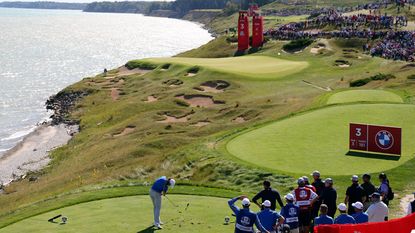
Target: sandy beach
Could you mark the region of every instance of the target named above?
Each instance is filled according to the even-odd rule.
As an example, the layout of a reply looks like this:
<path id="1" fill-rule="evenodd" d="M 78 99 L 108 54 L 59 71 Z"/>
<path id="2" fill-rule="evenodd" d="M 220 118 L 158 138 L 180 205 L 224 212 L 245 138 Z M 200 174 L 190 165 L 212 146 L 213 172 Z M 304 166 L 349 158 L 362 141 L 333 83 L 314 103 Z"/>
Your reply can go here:
<path id="1" fill-rule="evenodd" d="M 22 177 L 30 171 L 37 171 L 48 165 L 50 161 L 49 152 L 67 143 L 71 138 L 73 134 L 77 132 L 79 126 L 69 126 L 62 124 L 57 126 L 45 125 L 39 126 L 35 131 L 30 134 L 21 142 L 15 147 L 4 154 L 0 159 L 0 184 L 6 185 L 13 181 Z"/>

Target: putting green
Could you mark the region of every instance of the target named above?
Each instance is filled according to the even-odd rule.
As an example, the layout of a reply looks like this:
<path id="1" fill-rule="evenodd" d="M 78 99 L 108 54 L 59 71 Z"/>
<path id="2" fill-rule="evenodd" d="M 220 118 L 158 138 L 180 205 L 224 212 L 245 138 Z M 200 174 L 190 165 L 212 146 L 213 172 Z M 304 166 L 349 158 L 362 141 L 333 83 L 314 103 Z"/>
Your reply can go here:
<path id="1" fill-rule="evenodd" d="M 1 233 L 15 233 L 19 232 L 42 233 L 77 233 L 81 232 L 96 233 L 110 232 L 113 233 L 137 233 L 155 232 L 150 228 L 152 221 L 152 204 L 149 196 L 133 196 L 95 201 L 76 205 L 68 207 L 23 220 L 0 230 Z M 211 233 L 212 232 L 233 232 L 233 225 L 223 225 L 225 216 L 230 216 L 231 211 L 227 205 L 227 199 L 201 196 L 179 195 L 171 195 L 168 197 L 180 207 L 175 208 L 165 199 L 163 199 L 161 217 L 165 224 L 163 231 L 167 233 L 186 232 Z M 59 214 L 69 217 L 67 224 L 51 223 L 47 222 L 48 219 Z M 187 203 L 190 203 L 189 208 L 185 210 Z"/>
<path id="2" fill-rule="evenodd" d="M 359 104 L 328 107 L 323 109 L 310 112 L 273 123 L 267 125 L 242 134 L 230 140 L 226 146 L 229 153 L 242 160 L 263 167 L 292 173 L 307 174 L 316 169 L 327 175 L 340 175 L 361 174 L 365 172 L 373 172 L 384 171 L 400 165 L 412 158 L 415 152 L 415 145 L 412 140 L 415 136 L 415 106 L 400 104 Z M 346 155 L 348 151 L 349 123 L 353 122 L 395 126 L 403 128 L 403 154 L 398 161 L 375 158 L 370 158 L 351 156 Z"/>
<path id="3" fill-rule="evenodd" d="M 392 92 L 381 90 L 347 90 L 349 91 L 345 91 L 339 92 L 334 94 L 328 99 L 327 104 L 338 104 L 342 103 L 363 102 L 384 102 L 403 103 L 403 102 L 402 98 L 398 95 Z"/>
<path id="4" fill-rule="evenodd" d="M 308 67 L 308 62 L 302 62 L 285 60 L 266 56 L 241 56 L 243 57 L 219 58 L 183 58 L 179 57 L 171 58 L 158 58 L 144 59 L 144 61 L 161 64 L 164 63 L 171 63 L 182 64 L 192 66 L 201 66 L 213 70 L 224 72 L 237 74 L 243 76 L 247 76 L 259 79 L 274 79 L 278 78 L 299 72 L 307 67 Z"/>

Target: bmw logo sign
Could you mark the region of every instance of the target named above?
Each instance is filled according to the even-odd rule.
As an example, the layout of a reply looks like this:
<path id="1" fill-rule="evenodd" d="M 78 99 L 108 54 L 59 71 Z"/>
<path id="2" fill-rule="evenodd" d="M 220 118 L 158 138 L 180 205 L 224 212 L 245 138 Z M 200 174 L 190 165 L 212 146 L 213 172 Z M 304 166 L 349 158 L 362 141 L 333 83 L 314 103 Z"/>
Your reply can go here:
<path id="1" fill-rule="evenodd" d="M 388 131 L 384 130 L 380 131 L 376 134 L 376 143 L 378 147 L 384 150 L 387 150 L 391 148 L 394 144 L 394 138 L 392 134 Z"/>

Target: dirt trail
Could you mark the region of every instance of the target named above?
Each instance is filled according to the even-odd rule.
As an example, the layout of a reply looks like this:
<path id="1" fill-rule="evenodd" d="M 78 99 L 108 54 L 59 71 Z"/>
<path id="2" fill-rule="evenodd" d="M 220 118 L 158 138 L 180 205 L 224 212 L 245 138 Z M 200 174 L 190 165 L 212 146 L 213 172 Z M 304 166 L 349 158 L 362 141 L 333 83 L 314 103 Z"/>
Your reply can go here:
<path id="1" fill-rule="evenodd" d="M 324 87 L 317 85 L 305 80 L 302 80 L 302 82 L 308 85 L 321 90 L 329 92 L 333 90 L 329 87 Z"/>
<path id="2" fill-rule="evenodd" d="M 119 99 L 119 90 L 116 88 L 112 88 L 111 91 L 111 97 L 113 101 L 115 101 Z"/>

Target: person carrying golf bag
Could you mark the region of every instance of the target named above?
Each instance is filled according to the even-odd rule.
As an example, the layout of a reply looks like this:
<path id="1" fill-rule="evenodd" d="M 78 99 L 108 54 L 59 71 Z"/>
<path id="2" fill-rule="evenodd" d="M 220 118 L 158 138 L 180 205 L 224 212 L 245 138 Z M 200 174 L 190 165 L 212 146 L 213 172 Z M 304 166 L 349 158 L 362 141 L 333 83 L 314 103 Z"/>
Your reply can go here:
<path id="1" fill-rule="evenodd" d="M 235 231 L 233 232 L 238 233 L 254 233 L 254 224 L 261 232 L 270 233 L 269 231 L 268 231 L 263 227 L 256 214 L 250 210 L 250 200 L 245 196 L 240 196 L 232 199 L 227 202 L 229 206 L 236 216 Z M 235 204 L 239 199 L 240 201 L 241 199 L 243 208 L 242 209 L 238 208 Z"/>
<path id="2" fill-rule="evenodd" d="M 169 187 L 169 185 L 172 189 L 176 183 L 174 179 L 168 178 L 166 176 L 162 176 L 155 181 L 150 190 L 150 196 L 153 204 L 154 220 L 154 226 L 158 229 L 162 229 L 161 225 L 163 224 L 160 220 L 160 216 L 162 200 L 162 195 L 166 195 L 168 191 Z"/>

